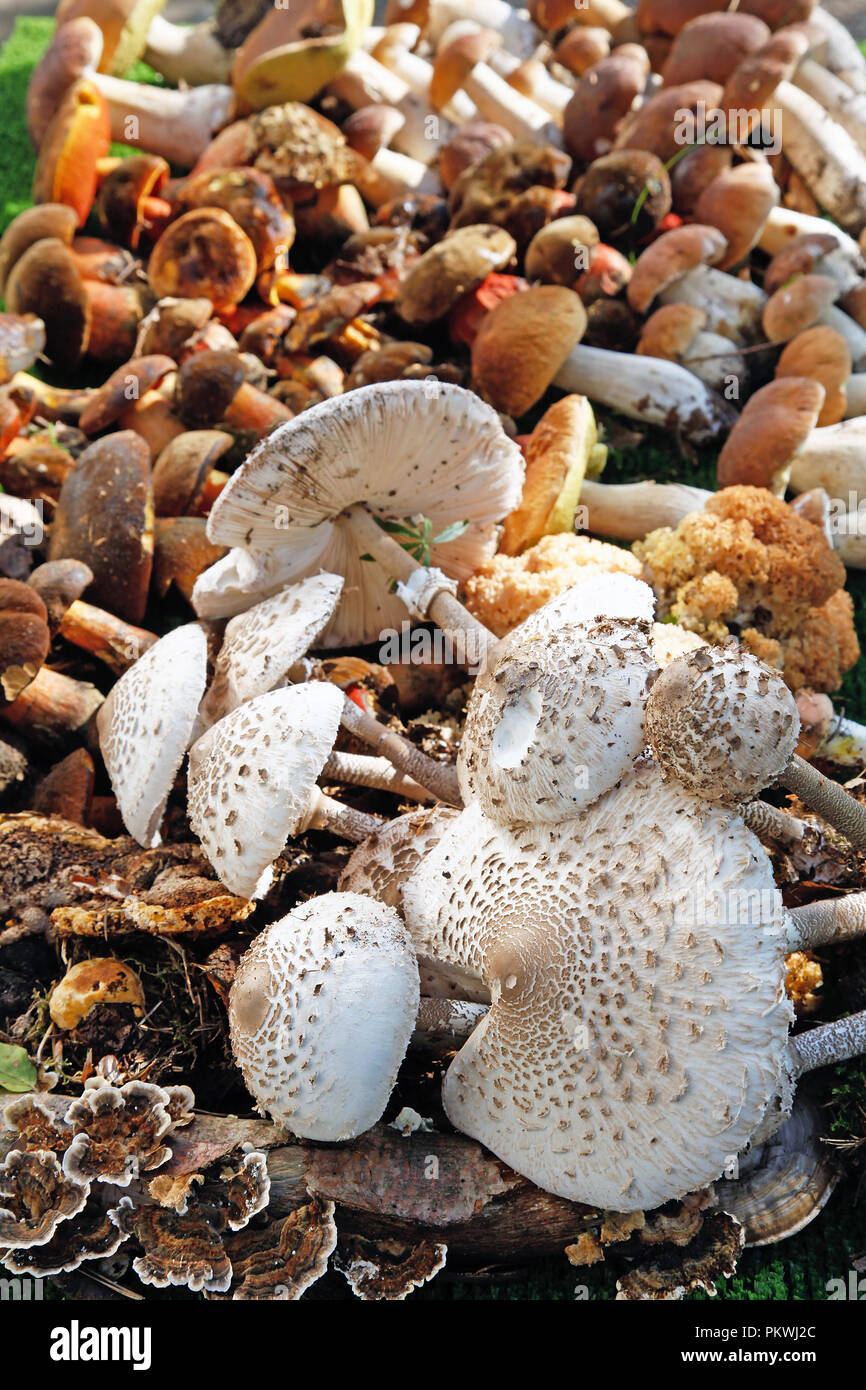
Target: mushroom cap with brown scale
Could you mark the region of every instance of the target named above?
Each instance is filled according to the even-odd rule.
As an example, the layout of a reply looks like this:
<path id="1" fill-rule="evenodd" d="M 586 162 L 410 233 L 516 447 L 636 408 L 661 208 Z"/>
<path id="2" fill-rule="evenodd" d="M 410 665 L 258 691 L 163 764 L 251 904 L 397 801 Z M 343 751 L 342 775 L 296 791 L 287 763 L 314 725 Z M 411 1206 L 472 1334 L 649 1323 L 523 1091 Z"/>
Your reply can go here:
<path id="1" fill-rule="evenodd" d="M 452 961 L 489 984 L 492 1007 L 451 1064 L 444 1083 L 444 1103 L 449 1119 L 534 1183 L 567 1199 L 619 1211 L 651 1208 L 712 1182 L 753 1135 L 778 1087 L 792 1012 L 784 993 L 783 908 L 765 852 L 735 814 L 691 797 L 646 761 L 573 821 L 515 829 L 495 825 L 475 804 L 463 811 L 406 885 L 402 900 L 417 953 Z"/>
<path id="2" fill-rule="evenodd" d="M 764 487 L 778 494 L 784 493 L 793 460 L 815 427 L 825 400 L 825 390 L 818 381 L 800 377 L 782 377 L 757 390 L 746 404 L 723 447 L 718 459 L 718 481 L 721 488 L 741 484 Z"/>
<path id="3" fill-rule="evenodd" d="M 722 648 L 707 646 L 681 657 L 667 665 L 652 688 L 647 702 L 646 727 L 649 744 L 660 764 L 695 795 L 731 806 L 749 800 L 782 777 L 797 747 L 800 719 L 795 700 L 780 674 L 738 647 Z"/>
<path id="4" fill-rule="evenodd" d="M 301 1137 L 329 1142 L 350 1139 L 374 1125 L 384 1110 L 415 1023 L 419 999 L 418 971 L 410 936 L 395 909 L 352 893 L 329 893 L 305 903 L 261 933 L 242 960 L 231 989 L 229 1015 L 233 1054 L 260 1109 Z"/>
<path id="5" fill-rule="evenodd" d="M 522 416 L 545 392 L 570 352 L 584 334 L 587 321 L 586 311 L 577 294 L 562 285 L 540 285 L 501 301 L 485 316 L 472 347 L 472 377 L 475 390 L 497 409 L 516 418 Z"/>

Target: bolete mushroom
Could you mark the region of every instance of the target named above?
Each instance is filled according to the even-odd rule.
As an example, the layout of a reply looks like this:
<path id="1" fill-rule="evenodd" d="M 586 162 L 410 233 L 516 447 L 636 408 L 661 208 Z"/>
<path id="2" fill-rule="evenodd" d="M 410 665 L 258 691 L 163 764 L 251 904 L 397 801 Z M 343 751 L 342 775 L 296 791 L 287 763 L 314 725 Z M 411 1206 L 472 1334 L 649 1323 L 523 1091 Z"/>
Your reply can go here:
<path id="1" fill-rule="evenodd" d="M 164 231 L 153 249 L 148 266 L 149 279 L 157 297 L 208 298 L 217 311 L 235 307 L 255 283 L 257 268 L 255 248 L 247 235 L 229 213 L 218 207 L 202 207 L 184 213 Z"/>

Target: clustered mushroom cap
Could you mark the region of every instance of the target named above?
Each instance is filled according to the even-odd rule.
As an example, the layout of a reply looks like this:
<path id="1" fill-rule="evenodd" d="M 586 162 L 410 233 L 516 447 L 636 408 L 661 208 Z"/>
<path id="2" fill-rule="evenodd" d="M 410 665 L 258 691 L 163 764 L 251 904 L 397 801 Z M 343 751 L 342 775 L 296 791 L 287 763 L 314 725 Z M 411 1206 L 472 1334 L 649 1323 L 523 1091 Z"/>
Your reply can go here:
<path id="1" fill-rule="evenodd" d="M 96 717 L 101 751 L 126 828 L 142 846 L 153 847 L 161 843 L 159 828 L 171 788 L 189 742 L 207 678 L 207 639 L 203 628 L 195 622 L 176 629 L 153 645 L 114 685 Z"/>
<path id="2" fill-rule="evenodd" d="M 500 643 L 487 667 L 476 677 L 457 763 L 464 802 L 477 801 L 488 816 L 502 823 L 553 822 L 572 817 L 619 781 L 645 748 L 644 711 L 647 690 L 658 672 L 651 646 L 652 593 L 641 581 L 620 575 L 618 588 L 637 591 L 636 606 L 645 597 L 645 616 L 623 618 L 602 612 L 587 620 L 570 619 L 569 602 L 573 597 L 576 614 L 587 609 L 580 587 L 555 599 L 556 620 L 543 607 Z"/>
<path id="3" fill-rule="evenodd" d="M 783 990 L 783 911 L 767 856 L 737 816 L 663 781 L 659 768 L 646 762 L 573 821 L 512 829 L 491 822 L 476 804 L 463 811 L 404 887 L 404 912 L 417 952 L 454 963 L 488 983 L 493 1006 L 453 1061 L 444 1082 L 444 1103 L 449 1119 L 533 1182 L 562 1197 L 617 1211 L 653 1207 L 712 1182 L 752 1136 L 777 1089 L 792 1011 Z"/>
<path id="4" fill-rule="evenodd" d="M 648 699 L 646 720 L 648 740 L 658 762 L 694 794 L 730 805 L 749 800 L 782 776 L 796 749 L 800 725 L 796 702 L 780 674 L 740 648 L 705 647 L 669 663 L 655 683 Z"/>
<path id="5" fill-rule="evenodd" d="M 212 615 L 220 608 L 217 587 L 226 589 L 227 611 L 237 612 L 294 580 L 322 570 L 345 576 L 342 602 L 321 640 L 329 647 L 375 641 L 384 629 L 397 628 L 405 617 L 405 606 L 390 590 L 390 577 L 379 564 L 361 559 L 365 551 L 344 513 L 356 503 L 365 503 L 374 516 L 404 520 L 420 514 L 431 521 L 433 539 L 452 523 L 470 523 L 457 539 L 431 547 L 431 564 L 462 581 L 495 551 L 497 522 L 517 505 L 524 475 L 520 449 L 507 437 L 495 413 L 471 392 L 442 382 L 398 381 L 363 387 L 315 406 L 277 429 L 253 451 L 217 499 L 208 522 L 208 538 L 237 548 L 197 588 L 197 608 L 204 612 L 199 594 Z M 238 598 L 247 589 L 247 601 Z"/>
<path id="6" fill-rule="evenodd" d="M 340 689 L 323 681 L 271 691 L 245 703 L 212 726 L 190 749 L 188 783 L 188 811 L 191 825 L 222 882 L 241 897 L 262 897 L 272 882 L 273 865 L 290 836 L 307 827 L 315 784 L 332 750 L 340 723 L 344 697 Z"/>
<path id="7" fill-rule="evenodd" d="M 411 940 L 396 910 L 354 893 L 330 893 L 307 902 L 261 933 L 243 958 L 231 989 L 229 1015 L 233 1054 L 260 1108 L 304 1138 L 334 1142 L 356 1136 L 374 1124 L 383 1112 L 413 1030 L 419 1002 L 418 972 Z"/>

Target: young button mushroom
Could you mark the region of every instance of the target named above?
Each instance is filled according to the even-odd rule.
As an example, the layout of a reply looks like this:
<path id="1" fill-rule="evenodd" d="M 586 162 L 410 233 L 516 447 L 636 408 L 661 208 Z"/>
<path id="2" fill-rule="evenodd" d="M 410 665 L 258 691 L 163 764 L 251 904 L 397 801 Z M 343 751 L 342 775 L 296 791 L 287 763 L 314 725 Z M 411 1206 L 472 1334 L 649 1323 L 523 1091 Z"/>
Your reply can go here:
<path id="1" fill-rule="evenodd" d="M 370 1128 L 382 1115 L 412 1034 L 419 1003 L 418 970 L 411 941 L 396 910 L 353 893 L 330 893 L 305 903 L 261 933 L 244 956 L 232 986 L 228 1007 L 233 1055 L 260 1110 L 301 1137 L 326 1142 L 348 1140 Z"/>
<path id="2" fill-rule="evenodd" d="M 457 34 L 438 47 L 430 85 L 430 100 L 439 110 L 451 102 L 458 90 L 462 90 L 485 120 L 500 124 L 510 131 L 515 140 L 530 140 L 562 148 L 562 135 L 546 109 L 515 89 L 485 61 L 500 42 L 499 36 L 491 30 Z"/>
<path id="3" fill-rule="evenodd" d="M 706 331 L 707 316 L 704 310 L 688 304 L 667 304 L 658 309 L 645 321 L 636 350 L 638 355 L 662 358 L 679 363 L 700 378 L 710 389 L 721 392 L 732 380 L 736 380 L 742 389 L 747 379 L 747 359 L 739 350 L 737 344 L 719 334 Z"/>
<path id="4" fill-rule="evenodd" d="M 204 630 L 197 622 L 175 629 L 149 649 L 113 686 L 96 719 L 101 752 L 127 830 L 142 845 L 151 849 L 161 843 L 159 828 L 171 789 L 189 743 L 207 679 L 207 642 Z"/>
<path id="5" fill-rule="evenodd" d="M 271 583 L 270 594 L 291 580 L 322 569 L 342 575 L 346 581 L 342 603 L 323 638 L 325 645 L 349 645 L 377 640 L 384 628 L 398 627 L 405 615 L 403 601 L 390 593 L 390 579 L 399 580 L 416 608 L 479 648 L 469 662 L 482 657 L 491 638 L 453 596 L 451 580 L 413 559 L 412 551 L 462 580 L 490 554 L 495 541 L 495 524 L 518 502 L 524 467 L 517 447 L 507 438 L 494 412 L 467 390 L 440 382 L 398 381 L 364 387 L 317 405 L 274 432 L 253 451 L 218 499 L 207 524 L 210 538 L 242 549 L 216 580 L 221 584 L 235 569 L 237 588 L 244 589 L 244 570 L 254 583 Z M 213 613 L 216 585 L 208 586 Z M 393 535 L 404 536 L 409 550 L 398 544 Z"/>
<path id="6" fill-rule="evenodd" d="M 655 682 L 647 701 L 646 726 L 650 747 L 663 768 L 696 795 L 728 806 L 749 801 L 766 787 L 778 783 L 796 794 L 804 804 L 828 821 L 859 849 L 866 849 L 866 809 L 840 785 L 826 778 L 795 753 L 801 721 L 795 700 L 779 674 L 742 649 L 703 647 L 670 663 Z"/>
<path id="7" fill-rule="evenodd" d="M 317 682 L 275 690 L 246 702 L 212 726 L 190 749 L 188 788 L 190 822 L 219 878 L 231 891 L 250 899 L 264 896 L 273 880 L 273 866 L 289 838 L 311 827 L 324 828 L 351 840 L 360 841 L 381 825 L 380 821 L 324 795 L 316 785 L 336 740 L 343 704 L 343 693 L 326 683 Z"/>
<path id="8" fill-rule="evenodd" d="M 182 421 L 197 432 L 201 427 L 223 425 L 232 431 L 249 432 L 258 440 L 291 418 L 291 413 L 280 401 L 247 381 L 244 361 L 236 351 L 204 349 L 191 354 L 182 365 L 178 373 L 175 393 L 178 412 Z M 177 457 L 172 454 L 173 467 Z"/>

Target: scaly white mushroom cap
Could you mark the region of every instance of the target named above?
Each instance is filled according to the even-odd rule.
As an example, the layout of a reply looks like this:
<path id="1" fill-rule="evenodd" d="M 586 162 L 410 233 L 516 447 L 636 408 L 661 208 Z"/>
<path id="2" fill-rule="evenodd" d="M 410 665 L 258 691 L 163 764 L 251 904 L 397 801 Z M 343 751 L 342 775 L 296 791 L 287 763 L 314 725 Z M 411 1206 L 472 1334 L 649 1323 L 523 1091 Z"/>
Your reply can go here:
<path id="1" fill-rule="evenodd" d="M 265 600 L 232 619 L 227 625 L 223 642 L 216 660 L 213 679 L 200 707 L 199 726 L 202 731 L 243 703 L 280 685 L 292 666 L 315 642 L 335 610 L 344 583 L 338 575 L 317 574 L 291 585 L 270 599 Z"/>
<path id="2" fill-rule="evenodd" d="M 800 721 L 795 699 L 779 674 L 739 647 L 723 648 L 707 646 L 670 662 L 654 685 L 647 704 L 646 730 L 652 750 L 663 767 L 696 795 L 731 805 L 751 799 L 782 776 L 797 746 Z"/>
<path id="3" fill-rule="evenodd" d="M 418 972 L 411 940 L 396 910 L 353 893 L 329 893 L 303 904 L 260 934 L 243 958 L 231 989 L 229 1015 L 233 1054 L 260 1109 L 301 1137 L 323 1141 L 350 1139 L 374 1125 L 384 1110 L 415 1023 L 419 1000 Z"/>
<path id="4" fill-rule="evenodd" d="M 493 1007 L 454 1060 L 445 1079 L 444 1102 L 450 1120 L 536 1184 L 567 1199 L 618 1210 L 653 1207 L 712 1182 L 750 1138 L 778 1087 L 792 1010 L 785 996 L 783 910 L 766 854 L 735 813 L 689 796 L 647 759 L 612 790 L 572 821 L 508 829 L 488 820 L 478 806 L 466 808 L 403 888 L 404 915 L 418 953 L 452 962 L 489 983 Z"/>
<path id="5" fill-rule="evenodd" d="M 268 435 L 233 476 L 211 511 L 207 528 L 211 540 L 252 553 L 256 563 L 244 566 L 236 555 L 224 557 L 216 583 L 203 576 L 196 601 L 213 616 L 219 612 L 221 590 L 231 612 L 237 612 L 244 568 L 258 586 L 254 598 L 264 597 L 265 571 L 280 575 L 282 583 L 322 569 L 345 577 L 342 602 L 322 638 L 327 647 L 375 641 L 383 629 L 398 627 L 407 614 L 403 602 L 389 591 L 391 578 L 376 561 L 364 560 L 350 520 L 341 514 L 363 502 L 375 516 L 403 521 L 421 516 L 431 521 L 433 538 L 455 523 L 470 523 L 458 538 L 432 547 L 430 562 L 458 581 L 467 577 L 495 552 L 498 522 L 519 503 L 523 480 L 523 463 L 519 448 L 506 435 L 495 412 L 469 390 L 438 382 L 397 381 L 372 385 L 322 402 Z M 262 567 L 257 557 L 274 555 Z"/>
<path id="6" fill-rule="evenodd" d="M 190 749 L 188 783 L 188 810 L 190 822 L 219 878 L 233 892 L 248 899 L 264 896 L 273 878 L 272 866 L 290 836 L 307 827 L 315 784 L 335 743 L 344 700 L 341 690 L 323 681 L 272 691 L 244 704 L 212 726 Z"/>
<path id="7" fill-rule="evenodd" d="M 552 822 L 572 817 L 617 783 L 645 749 L 644 714 L 648 689 L 658 672 L 651 641 L 652 594 L 646 585 L 626 575 L 608 576 L 625 582 L 612 588 L 613 605 L 650 616 L 602 617 L 573 621 L 571 614 L 592 612 L 596 601 L 578 585 L 538 610 L 499 644 L 489 664 L 477 677 L 470 701 L 458 759 L 458 774 L 464 802 L 477 800 L 486 814 L 499 823 Z M 591 581 L 586 588 L 602 596 L 604 588 Z"/>
<path id="8" fill-rule="evenodd" d="M 207 642 L 204 630 L 197 622 L 175 629 L 152 646 L 115 684 L 96 715 L 101 753 L 127 830 L 142 845 L 153 848 L 161 843 L 159 828 L 171 789 L 189 743 L 207 678 Z"/>

